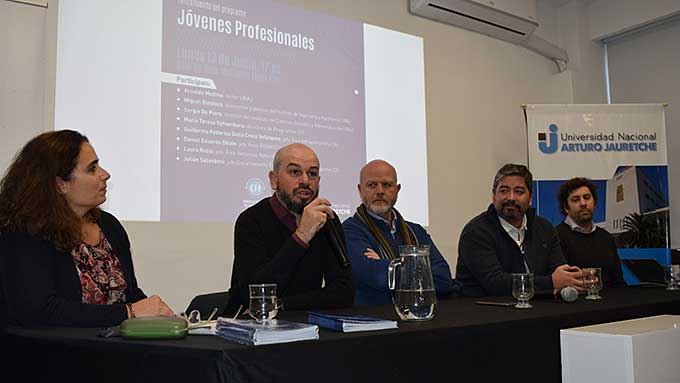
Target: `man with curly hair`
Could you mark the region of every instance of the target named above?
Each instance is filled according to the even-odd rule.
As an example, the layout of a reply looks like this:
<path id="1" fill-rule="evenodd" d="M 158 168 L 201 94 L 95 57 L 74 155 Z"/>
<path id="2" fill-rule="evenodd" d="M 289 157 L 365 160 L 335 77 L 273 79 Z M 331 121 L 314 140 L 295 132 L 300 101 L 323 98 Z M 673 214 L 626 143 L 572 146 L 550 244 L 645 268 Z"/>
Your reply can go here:
<path id="1" fill-rule="evenodd" d="M 597 199 L 597 189 L 595 184 L 587 178 L 577 177 L 569 180 L 562 184 L 558 192 L 558 200 L 561 213 L 565 215 L 565 220 L 556 227 L 564 256 L 569 264 L 581 267 L 602 267 L 603 283 L 608 286 L 618 286 L 625 285 L 622 274 L 619 258 L 614 240 L 610 233 L 593 223 L 593 217 Z"/>

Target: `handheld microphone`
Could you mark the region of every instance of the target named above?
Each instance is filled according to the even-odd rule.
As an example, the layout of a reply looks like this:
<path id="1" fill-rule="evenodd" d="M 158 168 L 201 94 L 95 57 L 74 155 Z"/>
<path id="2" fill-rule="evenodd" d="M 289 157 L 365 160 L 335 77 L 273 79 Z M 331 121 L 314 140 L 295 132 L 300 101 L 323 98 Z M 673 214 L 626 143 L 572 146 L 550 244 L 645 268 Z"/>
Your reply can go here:
<path id="1" fill-rule="evenodd" d="M 574 287 L 568 286 L 559 290 L 558 298 L 559 298 L 563 301 L 567 302 L 571 302 L 575 301 L 578 297 L 578 292 Z"/>
<path id="2" fill-rule="evenodd" d="M 327 238 L 328 238 L 341 266 L 345 268 L 349 266 L 349 263 L 345 247 L 337 230 L 332 219 L 329 218 L 323 228 L 325 230 Z"/>

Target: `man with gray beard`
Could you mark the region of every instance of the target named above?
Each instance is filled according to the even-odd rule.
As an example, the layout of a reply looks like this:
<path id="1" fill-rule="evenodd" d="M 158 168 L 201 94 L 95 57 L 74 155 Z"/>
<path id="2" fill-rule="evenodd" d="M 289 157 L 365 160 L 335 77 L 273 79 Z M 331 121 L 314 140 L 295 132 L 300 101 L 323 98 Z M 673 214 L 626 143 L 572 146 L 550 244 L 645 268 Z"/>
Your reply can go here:
<path id="1" fill-rule="evenodd" d="M 247 308 L 249 300 L 248 284 L 265 283 L 276 283 L 279 302 L 286 309 L 320 309 L 352 306 L 353 299 L 353 286 L 349 264 L 343 261 L 345 246 L 341 223 L 331 207 L 331 202 L 318 196 L 320 178 L 318 157 L 309 147 L 298 143 L 285 146 L 276 153 L 269 176 L 270 184 L 274 192 L 272 196 L 264 199 L 242 212 L 235 223 L 234 244 L 234 260 L 230 292 L 231 298 L 227 312 L 235 311 L 239 304 Z"/>
<path id="2" fill-rule="evenodd" d="M 436 292 L 439 296 L 450 294 L 452 280 L 449 266 L 424 228 L 416 223 L 405 221 L 399 212 L 394 208 L 401 186 L 397 181 L 397 170 L 384 160 L 374 160 L 365 165 L 361 171 L 358 189 L 362 202 L 355 215 L 344 221 L 343 226 L 347 240 L 349 257 L 356 286 L 355 305 L 369 305 L 390 304 L 392 300 L 387 283 L 387 271 L 390 260 L 399 257 L 398 245 L 430 245 L 430 260 Z"/>

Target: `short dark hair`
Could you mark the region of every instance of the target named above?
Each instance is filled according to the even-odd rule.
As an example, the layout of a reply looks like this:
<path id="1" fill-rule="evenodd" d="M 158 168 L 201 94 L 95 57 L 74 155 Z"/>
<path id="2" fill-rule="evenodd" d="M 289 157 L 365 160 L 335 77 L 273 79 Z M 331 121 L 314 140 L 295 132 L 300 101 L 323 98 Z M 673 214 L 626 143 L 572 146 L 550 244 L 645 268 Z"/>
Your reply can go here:
<path id="1" fill-rule="evenodd" d="M 492 192 L 495 194 L 498 184 L 501 179 L 506 176 L 519 176 L 524 178 L 529 193 L 532 193 L 532 186 L 533 178 L 531 173 L 528 168 L 524 165 L 508 163 L 502 166 L 497 172 L 494 178 Z"/>
<path id="2" fill-rule="evenodd" d="M 593 197 L 595 204 L 597 203 L 597 187 L 590 179 L 582 177 L 575 177 L 565 182 L 560 186 L 557 197 L 560 208 L 560 213 L 563 215 L 567 215 L 566 211 L 568 206 L 568 199 L 571 192 L 584 186 L 588 187 Z"/>

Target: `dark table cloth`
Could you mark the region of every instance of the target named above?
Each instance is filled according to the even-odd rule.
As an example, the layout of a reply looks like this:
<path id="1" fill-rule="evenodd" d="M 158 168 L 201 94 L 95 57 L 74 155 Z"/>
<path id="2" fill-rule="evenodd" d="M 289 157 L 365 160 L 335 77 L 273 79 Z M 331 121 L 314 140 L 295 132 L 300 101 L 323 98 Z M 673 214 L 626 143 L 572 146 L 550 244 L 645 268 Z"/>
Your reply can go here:
<path id="1" fill-rule="evenodd" d="M 5 353 L 3 375 L 18 374 L 23 381 L 156 382 L 307 382 L 405 382 L 457 380 L 472 376 L 477 381 L 561 382 L 559 329 L 665 314 L 680 314 L 680 292 L 656 288 L 628 287 L 601 291 L 601 301 L 586 301 L 583 296 L 573 303 L 535 298 L 531 309 L 477 305 L 474 298 L 454 298 L 438 301 L 434 320 L 424 322 L 399 322 L 399 329 L 353 333 L 342 333 L 320 329 L 320 340 L 258 346 L 249 346 L 232 343 L 215 336 L 191 335 L 181 340 L 127 340 L 119 337 L 101 338 L 96 335 L 97 328 L 9 328 L 2 342 Z M 325 311 L 330 313 L 361 314 L 397 320 L 392 305 Z M 305 312 L 281 312 L 279 319 L 305 322 L 307 317 Z"/>

